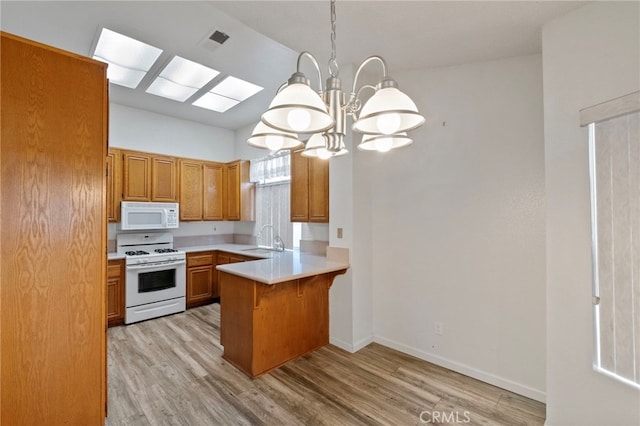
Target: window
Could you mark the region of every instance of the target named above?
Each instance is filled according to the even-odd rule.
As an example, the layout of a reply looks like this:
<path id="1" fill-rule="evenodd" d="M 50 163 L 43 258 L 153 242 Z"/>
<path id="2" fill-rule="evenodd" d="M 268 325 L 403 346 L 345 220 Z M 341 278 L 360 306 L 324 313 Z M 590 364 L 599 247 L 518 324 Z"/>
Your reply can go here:
<path id="1" fill-rule="evenodd" d="M 290 187 L 291 175 L 290 168 L 291 156 L 289 151 L 284 151 L 275 155 L 251 161 L 251 181 L 256 183 L 256 232 L 260 231 L 265 225 L 272 225 L 274 229 L 264 228 L 256 244 L 264 246 L 272 246 L 273 238 L 277 235 L 281 237 L 285 244 L 285 248 L 292 248 L 294 240 L 293 226 L 290 220 Z"/>
<path id="2" fill-rule="evenodd" d="M 598 109 L 607 113 L 600 117 L 592 117 L 589 122 L 592 220 L 592 240 L 594 287 L 594 322 L 595 344 L 594 366 L 596 370 L 640 389 L 640 112 L 629 112 L 627 107 L 621 115 L 616 105 L 624 98 L 619 99 L 584 110 L 581 114 L 592 113 Z M 640 92 L 635 97 L 640 111 Z M 613 110 L 614 116 L 609 118 Z"/>

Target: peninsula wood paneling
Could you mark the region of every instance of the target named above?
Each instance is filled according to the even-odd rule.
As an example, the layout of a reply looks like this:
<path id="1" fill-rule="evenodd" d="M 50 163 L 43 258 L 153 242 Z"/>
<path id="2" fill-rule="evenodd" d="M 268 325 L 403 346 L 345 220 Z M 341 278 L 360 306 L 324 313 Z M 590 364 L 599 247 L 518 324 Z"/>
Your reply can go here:
<path id="1" fill-rule="evenodd" d="M 221 271 L 220 277 L 221 299 L 221 342 L 224 347 L 223 357 L 251 377 L 257 377 L 289 361 L 328 344 L 329 340 L 329 288 L 336 274 L 324 274 L 271 285 L 267 285 Z"/>
<path id="2" fill-rule="evenodd" d="M 0 343 L 1 408 L 0 421 L 1 425 L 98 425 L 103 423 L 105 412 L 106 336 L 106 176 L 105 169 L 107 117 L 108 112 L 106 64 L 3 33 L 1 37 L 1 125 L 2 143 L 0 147 L 1 207 L 0 230 L 1 234 Z"/>

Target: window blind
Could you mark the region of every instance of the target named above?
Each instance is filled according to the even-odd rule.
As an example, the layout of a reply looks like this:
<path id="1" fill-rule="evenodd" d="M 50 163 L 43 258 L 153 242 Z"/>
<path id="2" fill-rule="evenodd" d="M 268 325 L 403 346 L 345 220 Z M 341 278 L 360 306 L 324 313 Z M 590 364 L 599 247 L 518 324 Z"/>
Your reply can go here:
<path id="1" fill-rule="evenodd" d="M 293 226 L 290 220 L 290 188 L 291 170 L 290 165 L 291 157 L 289 150 L 277 154 L 251 161 L 250 180 L 256 183 L 256 233 L 265 225 L 272 225 L 273 229 L 265 229 L 256 243 L 263 246 L 272 246 L 273 238 L 277 235 L 281 237 L 287 248 L 293 248 Z"/>
<path id="2" fill-rule="evenodd" d="M 640 112 L 633 112 L 589 124 L 592 208 L 592 228 L 594 275 L 594 310 L 595 348 L 594 366 L 597 370 L 634 386 L 640 388 Z"/>

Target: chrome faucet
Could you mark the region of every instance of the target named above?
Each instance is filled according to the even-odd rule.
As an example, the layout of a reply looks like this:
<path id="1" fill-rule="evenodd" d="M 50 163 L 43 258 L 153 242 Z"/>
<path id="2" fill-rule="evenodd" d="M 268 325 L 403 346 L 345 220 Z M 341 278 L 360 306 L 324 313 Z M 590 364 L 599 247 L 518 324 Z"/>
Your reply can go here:
<path id="1" fill-rule="evenodd" d="M 273 239 L 272 246 L 273 249 L 277 251 L 283 251 L 285 250 L 285 246 L 284 242 L 280 236 L 279 235 L 275 235 Z M 263 231 L 267 228 L 271 228 L 273 234 L 275 231 L 273 225 L 269 224 L 264 224 L 256 235 L 256 242 L 261 236 Z"/>

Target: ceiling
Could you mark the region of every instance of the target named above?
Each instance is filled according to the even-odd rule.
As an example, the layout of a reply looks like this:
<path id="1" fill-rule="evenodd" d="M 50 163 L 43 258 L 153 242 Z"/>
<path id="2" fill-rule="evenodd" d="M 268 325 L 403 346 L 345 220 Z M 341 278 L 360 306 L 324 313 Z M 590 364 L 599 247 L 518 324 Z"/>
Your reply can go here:
<path id="1" fill-rule="evenodd" d="M 279 87 L 295 70 L 297 53 L 306 50 L 316 55 L 325 79 L 328 74 L 326 64 L 330 56 L 330 1 L 85 1 L 57 2 L 3 1 L 0 10 L 0 26 L 2 30 L 83 55 L 91 56 L 99 29 L 106 27 L 165 50 L 152 71 L 160 71 L 173 55 L 178 55 L 222 71 L 219 79 L 231 75 L 265 87 L 262 92 L 222 114 L 149 94 L 144 91 L 151 80 L 147 78 L 134 90 L 111 84 L 110 97 L 112 102 L 227 129 L 237 129 L 257 121 Z M 587 3 L 565 1 L 359 1 L 338 0 L 336 6 L 337 24 L 336 35 L 338 65 L 358 64 L 368 56 L 377 54 L 386 58 L 391 76 L 395 71 L 446 66 L 541 52 L 541 24 Z M 215 47 L 203 42 L 216 29 L 231 36 L 225 44 Z M 346 88 L 352 82 L 343 82 Z"/>

